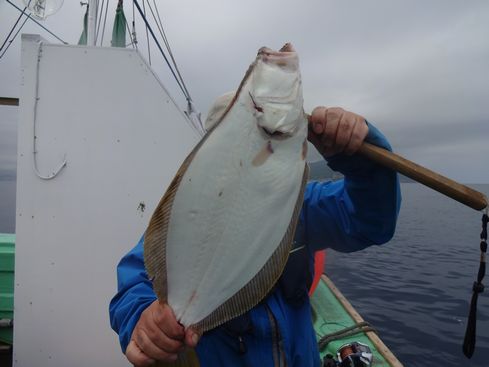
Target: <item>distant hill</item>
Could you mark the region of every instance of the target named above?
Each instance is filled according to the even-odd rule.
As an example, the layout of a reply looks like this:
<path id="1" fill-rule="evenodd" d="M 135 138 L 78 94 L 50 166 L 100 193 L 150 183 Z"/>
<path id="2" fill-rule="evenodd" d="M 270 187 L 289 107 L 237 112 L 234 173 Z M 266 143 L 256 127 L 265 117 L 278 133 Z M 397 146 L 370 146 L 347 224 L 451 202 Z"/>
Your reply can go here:
<path id="1" fill-rule="evenodd" d="M 330 180 L 334 178 L 337 178 L 340 174 L 334 171 L 327 165 L 326 161 L 321 160 L 316 162 L 309 163 L 309 169 L 310 167 L 309 175 L 309 179 L 312 180 L 320 180 L 318 181 L 326 180 Z"/>
<path id="2" fill-rule="evenodd" d="M 309 180 L 317 180 L 321 181 L 326 180 L 334 180 L 344 177 L 339 172 L 335 172 L 327 165 L 326 161 L 320 160 L 322 161 L 317 161 L 309 164 L 310 171 L 309 174 Z M 401 183 L 411 183 L 415 182 L 415 181 L 399 173 L 399 178 Z"/>
<path id="3" fill-rule="evenodd" d="M 0 181 L 15 181 L 16 179 L 16 170 L 14 169 L 4 169 L 0 168 Z"/>
<path id="4" fill-rule="evenodd" d="M 416 183 L 416 181 L 412 180 L 412 179 L 401 174 L 399 174 L 399 179 L 401 183 Z"/>

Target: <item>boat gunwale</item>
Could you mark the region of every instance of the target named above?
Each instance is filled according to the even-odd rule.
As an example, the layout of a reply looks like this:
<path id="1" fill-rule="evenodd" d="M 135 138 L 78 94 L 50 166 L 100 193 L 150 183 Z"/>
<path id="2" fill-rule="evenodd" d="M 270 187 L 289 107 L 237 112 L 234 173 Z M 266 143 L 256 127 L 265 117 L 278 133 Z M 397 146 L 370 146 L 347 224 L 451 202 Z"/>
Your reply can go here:
<path id="1" fill-rule="evenodd" d="M 346 298 L 334 284 L 331 280 L 326 274 L 322 274 L 321 278 L 325 283 L 336 298 L 349 315 L 356 323 L 360 323 L 365 321 Z M 364 333 L 372 343 L 377 350 L 392 367 L 403 367 L 403 365 L 395 356 L 379 337 L 374 331 L 368 331 Z"/>

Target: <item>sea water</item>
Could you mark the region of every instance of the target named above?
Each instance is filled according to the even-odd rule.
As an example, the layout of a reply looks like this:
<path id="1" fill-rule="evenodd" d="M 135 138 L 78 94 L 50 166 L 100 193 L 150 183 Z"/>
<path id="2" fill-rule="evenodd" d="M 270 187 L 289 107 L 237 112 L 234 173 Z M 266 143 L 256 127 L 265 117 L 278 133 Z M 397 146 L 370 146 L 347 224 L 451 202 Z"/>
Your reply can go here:
<path id="1" fill-rule="evenodd" d="M 0 173 L 0 233 L 15 233 L 15 212 L 16 190 L 16 180 L 9 177 L 2 179 L 2 175 Z"/>
<path id="2" fill-rule="evenodd" d="M 482 213 L 471 209 L 419 184 L 407 183 L 402 185 L 403 201 L 395 235 L 391 241 L 381 246 L 374 246 L 356 253 L 344 254 L 328 250 L 326 272 L 359 313 L 378 330 L 379 336 L 405 366 L 472 366 L 489 367 L 489 286 L 478 298 L 476 349 L 472 359 L 468 360 L 462 353 L 462 347 L 472 292 L 472 285 L 476 278 L 479 266 L 481 221 Z M 489 185 L 469 185 L 477 190 L 489 195 Z M 483 283 L 489 285 L 489 271 Z"/>

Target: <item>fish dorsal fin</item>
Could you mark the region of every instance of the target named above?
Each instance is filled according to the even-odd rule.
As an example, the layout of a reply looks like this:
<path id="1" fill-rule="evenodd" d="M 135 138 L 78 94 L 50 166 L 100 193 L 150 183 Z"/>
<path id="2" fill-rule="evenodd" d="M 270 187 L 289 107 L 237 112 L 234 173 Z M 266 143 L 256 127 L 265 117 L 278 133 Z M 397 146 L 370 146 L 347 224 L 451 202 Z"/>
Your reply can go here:
<path id="1" fill-rule="evenodd" d="M 153 283 L 155 293 L 160 301 L 166 303 L 168 294 L 166 258 L 166 246 L 160 245 L 166 243 L 166 238 L 168 231 L 168 226 L 175 195 L 178 189 L 183 175 L 180 171 L 185 171 L 186 167 L 182 166 L 176 175 L 159 203 L 152 216 L 144 237 L 144 261 L 148 277 Z"/>

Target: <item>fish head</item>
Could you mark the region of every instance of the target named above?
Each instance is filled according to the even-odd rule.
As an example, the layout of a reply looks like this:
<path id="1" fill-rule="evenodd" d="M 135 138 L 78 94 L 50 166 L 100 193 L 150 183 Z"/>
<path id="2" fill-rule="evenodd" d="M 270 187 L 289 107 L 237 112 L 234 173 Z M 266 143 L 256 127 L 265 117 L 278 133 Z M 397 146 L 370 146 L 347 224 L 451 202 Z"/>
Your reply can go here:
<path id="1" fill-rule="evenodd" d="M 282 49 L 276 51 L 263 47 L 258 52 L 251 76 L 251 83 L 249 93 L 250 99 L 257 121 L 258 127 L 267 135 L 273 138 L 286 138 L 294 135 L 300 130 L 304 130 L 305 120 L 304 115 L 302 90 L 298 54 L 288 42 Z"/>

